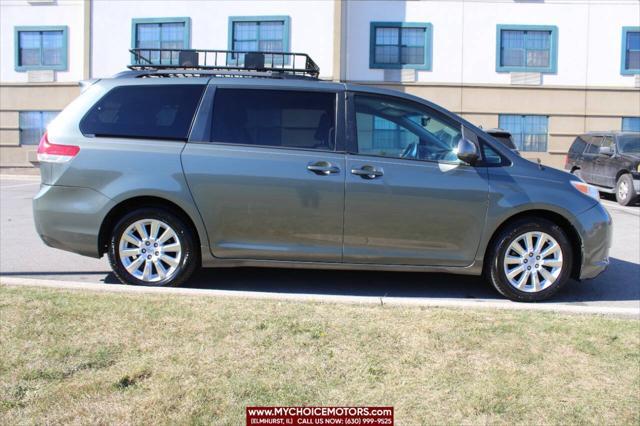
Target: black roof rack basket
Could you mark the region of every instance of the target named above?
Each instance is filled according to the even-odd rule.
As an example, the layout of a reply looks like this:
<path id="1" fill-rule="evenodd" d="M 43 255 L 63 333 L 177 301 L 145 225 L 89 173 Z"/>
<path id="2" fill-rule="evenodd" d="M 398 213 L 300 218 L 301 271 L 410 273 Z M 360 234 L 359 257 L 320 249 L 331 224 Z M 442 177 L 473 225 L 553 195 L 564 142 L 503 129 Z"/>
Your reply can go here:
<path id="1" fill-rule="evenodd" d="M 306 53 L 280 52 L 270 52 L 188 49 L 135 48 L 129 50 L 132 55 L 132 63 L 127 68 L 137 71 L 158 71 L 164 74 L 214 74 L 240 76 L 259 76 L 255 73 L 262 73 L 265 76 L 280 78 L 292 77 L 317 79 L 320 71 L 318 66 Z M 252 70 L 253 73 L 245 73 Z"/>

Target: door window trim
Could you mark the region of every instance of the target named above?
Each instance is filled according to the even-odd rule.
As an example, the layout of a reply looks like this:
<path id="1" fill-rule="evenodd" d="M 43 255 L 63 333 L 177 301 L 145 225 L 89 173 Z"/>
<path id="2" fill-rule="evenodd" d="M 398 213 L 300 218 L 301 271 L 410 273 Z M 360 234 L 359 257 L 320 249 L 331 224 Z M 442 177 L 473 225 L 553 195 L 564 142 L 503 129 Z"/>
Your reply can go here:
<path id="1" fill-rule="evenodd" d="M 311 152 L 318 153 L 344 153 L 345 115 L 345 102 L 344 100 L 345 92 L 341 90 L 332 90 L 307 88 L 303 89 L 291 87 L 249 87 L 245 85 L 237 84 L 230 84 L 218 85 L 215 83 L 209 83 L 198 109 L 196 115 L 192 128 L 195 131 L 189 136 L 188 143 L 227 146 L 232 146 L 265 149 L 290 150 Z M 275 146 L 254 144 L 243 144 L 230 142 L 212 141 L 213 127 L 213 114 L 216 96 L 216 91 L 225 89 L 246 90 L 262 90 L 281 91 L 304 92 L 329 93 L 335 95 L 334 114 L 335 125 L 333 150 L 298 147 Z M 210 99 L 210 106 L 204 103 Z"/>

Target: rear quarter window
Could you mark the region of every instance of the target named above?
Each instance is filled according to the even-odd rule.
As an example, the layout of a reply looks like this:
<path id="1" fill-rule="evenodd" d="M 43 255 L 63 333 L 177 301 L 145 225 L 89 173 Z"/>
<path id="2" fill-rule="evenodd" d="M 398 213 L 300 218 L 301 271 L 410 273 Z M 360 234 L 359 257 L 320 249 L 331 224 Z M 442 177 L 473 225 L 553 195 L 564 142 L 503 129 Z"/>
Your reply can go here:
<path id="1" fill-rule="evenodd" d="M 587 143 L 583 137 L 579 136 L 574 141 L 571 146 L 569 150 L 570 153 L 578 155 L 579 154 L 583 153 L 587 144 Z"/>
<path id="2" fill-rule="evenodd" d="M 143 86 L 123 86 L 112 89 L 94 105 L 80 122 L 80 130 L 85 135 L 153 139 L 178 140 L 187 140 L 190 127 L 205 85 L 145 85 Z"/>

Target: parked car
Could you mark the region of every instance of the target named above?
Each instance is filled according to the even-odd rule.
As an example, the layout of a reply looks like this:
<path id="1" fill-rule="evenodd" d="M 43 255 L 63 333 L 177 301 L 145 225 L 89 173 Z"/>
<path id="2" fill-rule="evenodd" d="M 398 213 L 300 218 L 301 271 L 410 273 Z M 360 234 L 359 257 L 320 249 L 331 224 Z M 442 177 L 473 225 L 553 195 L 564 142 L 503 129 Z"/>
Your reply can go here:
<path id="1" fill-rule="evenodd" d="M 640 132 L 594 132 L 578 136 L 572 144 L 566 157 L 565 169 L 578 176 L 586 182 L 596 186 L 598 190 L 607 193 L 614 193 L 619 204 L 626 206 L 636 202 L 640 193 Z"/>
<path id="2" fill-rule="evenodd" d="M 487 129 L 486 132 L 498 141 L 518 155 L 520 155 L 518 150 L 513 140 L 512 136 L 510 132 L 506 130 L 497 128 L 493 128 L 491 129 Z"/>
<path id="3" fill-rule="evenodd" d="M 526 161 L 466 120 L 426 100 L 397 91 L 259 71 L 225 77 L 226 71 L 144 69 L 92 84 L 51 123 L 38 148 L 43 184 L 33 203 L 36 228 L 43 241 L 50 246 L 98 258 L 106 253 L 115 274 L 123 283 L 158 286 L 183 284 L 200 265 L 210 267 L 279 267 L 441 272 L 484 276 L 501 294 L 515 301 L 539 301 L 552 296 L 571 279 L 590 279 L 607 268 L 612 220 L 598 200 L 597 191 L 573 175 Z"/>

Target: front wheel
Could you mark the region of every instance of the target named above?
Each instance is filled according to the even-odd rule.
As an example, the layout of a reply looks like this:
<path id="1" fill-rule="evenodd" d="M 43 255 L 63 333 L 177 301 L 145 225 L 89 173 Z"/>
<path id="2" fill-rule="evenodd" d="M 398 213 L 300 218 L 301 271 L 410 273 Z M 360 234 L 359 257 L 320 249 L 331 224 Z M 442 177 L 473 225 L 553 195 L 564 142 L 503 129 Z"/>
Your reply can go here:
<path id="1" fill-rule="evenodd" d="M 121 218 L 114 228 L 111 237 L 108 252 L 109 262 L 115 274 L 121 282 L 126 284 L 164 286 L 177 286 L 187 281 L 198 265 L 197 257 L 198 253 L 193 232 L 181 218 L 164 210 L 155 208 L 143 208 L 132 212 Z"/>
<path id="2" fill-rule="evenodd" d="M 519 220 L 509 225 L 500 232 L 490 249 L 486 275 L 493 285 L 501 294 L 514 301 L 523 302 L 532 302 L 541 301 L 549 298 L 559 291 L 569 280 L 573 258 L 572 247 L 564 231 L 557 225 L 545 219 L 531 217 Z"/>
<path id="3" fill-rule="evenodd" d="M 616 198 L 617 202 L 621 205 L 626 206 L 634 202 L 637 196 L 633 183 L 633 177 L 629 174 L 623 174 L 618 180 L 616 186 Z"/>

